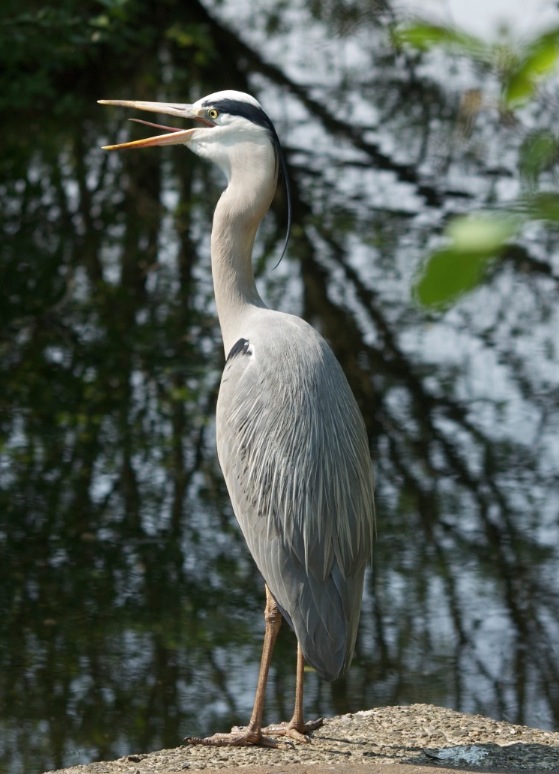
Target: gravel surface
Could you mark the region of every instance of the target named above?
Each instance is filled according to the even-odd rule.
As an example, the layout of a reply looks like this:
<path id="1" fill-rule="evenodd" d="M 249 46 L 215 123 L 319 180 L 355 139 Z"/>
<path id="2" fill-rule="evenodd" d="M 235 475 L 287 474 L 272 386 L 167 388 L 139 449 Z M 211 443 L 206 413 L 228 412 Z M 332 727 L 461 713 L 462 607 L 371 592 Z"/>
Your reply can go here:
<path id="1" fill-rule="evenodd" d="M 241 767 L 239 774 L 320 774 L 336 771 L 345 774 L 385 771 L 385 764 L 392 764 L 391 774 L 408 774 L 425 770 L 425 766 L 436 767 L 440 774 L 453 770 L 471 771 L 516 772 L 520 771 L 559 772 L 559 733 L 499 722 L 480 716 L 462 714 L 446 708 L 417 704 L 373 709 L 328 719 L 321 728 L 314 732 L 311 744 L 298 744 L 286 749 L 248 748 L 222 748 L 184 745 L 178 748 L 146 754 L 129 755 L 112 762 L 100 762 L 58 770 L 57 774 L 174 774 L 204 770 L 208 774 L 225 774 Z"/>

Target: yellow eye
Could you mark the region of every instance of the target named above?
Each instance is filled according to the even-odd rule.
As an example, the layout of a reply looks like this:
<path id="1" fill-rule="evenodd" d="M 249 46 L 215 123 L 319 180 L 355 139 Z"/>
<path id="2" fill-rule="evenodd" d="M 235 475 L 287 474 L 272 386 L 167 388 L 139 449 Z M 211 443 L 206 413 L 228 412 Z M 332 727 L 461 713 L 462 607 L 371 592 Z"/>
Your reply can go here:
<path id="1" fill-rule="evenodd" d="M 209 118 L 213 120 L 217 119 L 219 115 L 219 111 L 218 110 L 214 108 L 210 108 L 207 112 Z"/>

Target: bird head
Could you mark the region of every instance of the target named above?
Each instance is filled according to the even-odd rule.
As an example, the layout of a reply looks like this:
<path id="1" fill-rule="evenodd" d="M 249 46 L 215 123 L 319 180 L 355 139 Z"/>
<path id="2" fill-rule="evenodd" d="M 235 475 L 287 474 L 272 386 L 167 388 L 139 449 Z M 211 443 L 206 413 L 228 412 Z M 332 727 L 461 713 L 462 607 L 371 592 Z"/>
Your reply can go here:
<path id="1" fill-rule="evenodd" d="M 274 126 L 256 99 L 248 94 L 239 91 L 225 90 L 204 97 L 192 104 L 186 104 L 117 100 L 99 100 L 100 104 L 118 106 L 175 116 L 196 121 L 200 126 L 186 130 L 136 119 L 130 120 L 164 130 L 166 134 L 104 147 L 106 151 L 183 144 L 195 153 L 218 164 L 229 178 L 232 160 L 243 146 L 245 151 L 272 146 L 277 161 L 284 167 L 283 154 Z"/>
<path id="2" fill-rule="evenodd" d="M 183 144 L 196 154 L 216 163 L 230 181 L 233 166 L 242 167 L 254 162 L 260 156 L 273 151 L 274 166 L 273 173 L 276 177 L 279 169 L 282 173 L 287 197 L 288 213 L 287 236 L 282 254 L 285 250 L 289 236 L 291 224 L 291 197 L 285 157 L 273 124 L 256 99 L 247 93 L 231 90 L 225 90 L 208 95 L 191 104 L 168 103 L 124 100 L 99 100 L 99 104 L 124 107 L 194 120 L 199 126 L 187 130 L 153 123 L 135 118 L 130 120 L 163 130 L 164 134 L 114 145 L 104 146 L 104 150 L 138 149 L 158 146 Z"/>

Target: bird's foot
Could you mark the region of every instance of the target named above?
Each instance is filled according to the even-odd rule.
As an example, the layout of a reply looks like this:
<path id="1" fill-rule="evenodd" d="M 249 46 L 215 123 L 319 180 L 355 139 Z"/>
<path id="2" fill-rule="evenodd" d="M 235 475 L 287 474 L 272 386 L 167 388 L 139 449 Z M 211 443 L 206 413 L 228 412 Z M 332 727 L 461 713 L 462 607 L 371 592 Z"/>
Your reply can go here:
<path id="1" fill-rule="evenodd" d="M 240 727 L 236 726 L 228 733 L 217 733 L 211 736 L 203 738 L 197 737 L 188 737 L 183 740 L 186 744 L 210 746 L 260 746 L 272 748 L 284 748 L 293 746 L 291 742 L 280 742 L 262 733 L 262 730 L 254 730 L 249 727 Z"/>
<path id="2" fill-rule="evenodd" d="M 310 734 L 315 730 L 323 725 L 323 717 L 316 720 L 298 724 L 293 721 L 276 724 L 272 724 L 262 729 L 263 734 L 274 736 L 283 736 L 288 737 L 299 743 L 307 743 L 311 742 Z"/>

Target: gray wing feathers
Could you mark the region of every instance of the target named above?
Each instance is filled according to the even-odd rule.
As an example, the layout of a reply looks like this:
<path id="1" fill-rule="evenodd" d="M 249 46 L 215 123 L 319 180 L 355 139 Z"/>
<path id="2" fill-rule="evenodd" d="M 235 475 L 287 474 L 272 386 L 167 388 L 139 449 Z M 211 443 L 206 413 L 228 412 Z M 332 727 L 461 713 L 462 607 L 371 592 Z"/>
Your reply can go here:
<path id="1" fill-rule="evenodd" d="M 331 680 L 343 673 L 351 660 L 357 633 L 365 567 L 371 555 L 374 517 L 372 471 L 364 423 L 341 368 L 326 343 L 311 327 L 297 318 L 274 314 L 271 330 L 262 325 L 251 335 L 249 351 L 228 361 L 224 371 L 217 409 L 217 437 L 219 457 L 236 516 L 251 552 L 275 600 L 294 630 L 308 662 L 323 676 Z"/>

